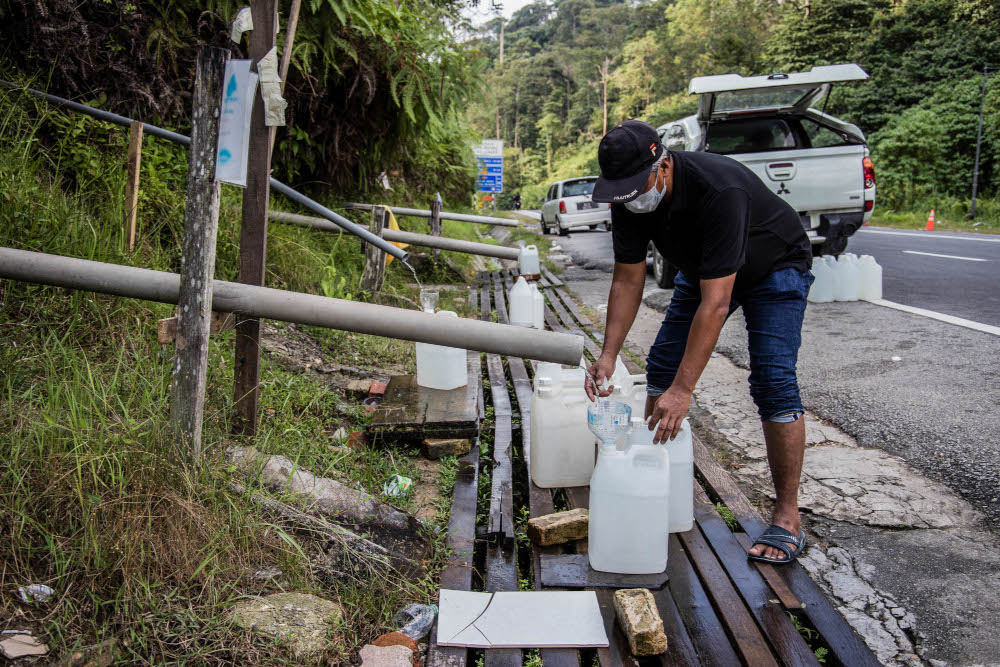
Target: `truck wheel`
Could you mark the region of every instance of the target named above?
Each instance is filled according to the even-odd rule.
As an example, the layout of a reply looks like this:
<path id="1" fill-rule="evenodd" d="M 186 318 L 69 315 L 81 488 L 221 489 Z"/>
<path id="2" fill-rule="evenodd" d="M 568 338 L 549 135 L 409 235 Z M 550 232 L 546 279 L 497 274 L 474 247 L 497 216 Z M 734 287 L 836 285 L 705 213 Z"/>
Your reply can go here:
<path id="1" fill-rule="evenodd" d="M 658 286 L 665 289 L 674 287 L 674 278 L 679 270 L 669 262 L 654 248 L 653 253 L 653 272 L 654 278 Z"/>
<path id="2" fill-rule="evenodd" d="M 559 236 L 568 236 L 568 230 L 562 226 L 558 217 L 558 215 L 555 219 L 555 229 Z"/>

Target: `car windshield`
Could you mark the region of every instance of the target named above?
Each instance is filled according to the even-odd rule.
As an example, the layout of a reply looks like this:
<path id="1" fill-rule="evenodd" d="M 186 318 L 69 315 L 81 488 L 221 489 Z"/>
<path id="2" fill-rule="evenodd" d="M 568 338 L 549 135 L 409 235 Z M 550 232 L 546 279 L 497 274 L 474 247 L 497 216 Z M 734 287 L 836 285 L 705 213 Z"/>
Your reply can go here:
<path id="1" fill-rule="evenodd" d="M 714 112 L 723 112 L 736 110 L 787 107 L 792 106 L 801 98 L 815 89 L 815 85 L 807 87 L 785 87 L 768 90 L 741 90 L 724 92 L 717 94 L 714 106 Z"/>
<path id="2" fill-rule="evenodd" d="M 714 121 L 709 125 L 706 151 L 719 154 L 749 153 L 796 148 L 795 137 L 788 122 L 780 118 L 754 118 L 719 121 Z"/>
<path id="3" fill-rule="evenodd" d="M 587 195 L 593 194 L 592 193 L 597 179 L 589 179 L 587 180 L 581 180 L 564 183 L 563 188 L 563 197 Z"/>

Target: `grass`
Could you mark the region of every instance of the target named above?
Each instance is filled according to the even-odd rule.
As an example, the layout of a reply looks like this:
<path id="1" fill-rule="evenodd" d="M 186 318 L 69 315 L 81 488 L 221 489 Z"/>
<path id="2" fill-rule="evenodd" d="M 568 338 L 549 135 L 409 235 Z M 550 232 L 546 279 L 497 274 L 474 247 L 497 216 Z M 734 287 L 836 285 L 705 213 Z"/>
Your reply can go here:
<path id="1" fill-rule="evenodd" d="M 264 565 L 279 565 L 289 590 L 313 592 L 341 603 L 347 611 L 338 643 L 324 656 L 332 664 L 348 664 L 352 650 L 390 628 L 392 615 L 407 603 L 433 601 L 437 571 L 444 558 L 444 530 L 433 531 L 426 577 L 413 581 L 387 578 L 366 583 L 318 579 L 304 557 L 311 549 L 290 527 L 257 510 L 229 488 L 233 473 L 224 460 L 225 449 L 242 441 L 232 436 L 233 333 L 211 338 L 204 433 L 205 464 L 196 472 L 179 464 L 167 424 L 173 349 L 156 344 L 156 320 L 172 315 L 172 306 L 15 282 L 0 285 L 0 527 L 0 614 L 44 638 L 55 656 L 104 652 L 114 661 L 152 663 L 295 664 L 283 648 L 265 637 L 232 630 L 226 611 L 242 596 L 275 591 L 275 586 L 254 581 L 250 573 Z M 186 168 L 186 151 L 153 138 L 145 142 L 141 174 L 138 243 L 133 253 L 123 249 L 122 227 L 127 130 L 49 109 L 37 101 L 0 91 L 0 245 L 164 271 L 178 270 Z M 417 475 L 408 451 L 346 450 L 331 436 L 339 426 L 362 429 L 368 416 L 317 373 L 291 372 L 265 353 L 261 369 L 261 421 L 256 446 L 266 453 L 281 453 L 316 473 L 362 485 L 375 493 L 390 474 Z M 351 237 L 274 223 L 269 229 L 267 285 L 301 292 L 355 295 L 363 263 L 358 242 Z M 327 359 L 363 369 L 413 366 L 413 344 L 304 326 Z M 241 191 L 224 185 L 220 210 L 216 278 L 236 278 Z M 16 600 L 16 586 L 43 582 L 57 591 L 53 602 L 30 607 Z M 409 272 L 395 261 L 387 273 L 386 292 L 416 298 Z M 472 225 L 445 223 L 445 233 L 474 239 Z M 453 484 L 455 461 L 442 462 L 441 488 Z M 447 506 L 443 502 L 435 527 L 447 525 Z M 454 255 L 459 266 L 471 266 L 468 256 Z M 393 501 L 407 509 L 413 500 L 405 496 Z"/>
<path id="2" fill-rule="evenodd" d="M 993 234 L 1000 234 L 1000 199 L 991 198 L 981 199 L 977 200 L 977 214 L 975 220 L 968 220 L 969 202 L 947 199 L 917 210 L 894 211 L 876 207 L 869 225 L 909 229 L 925 229 L 931 208 L 935 209 L 935 231 L 970 232 Z"/>

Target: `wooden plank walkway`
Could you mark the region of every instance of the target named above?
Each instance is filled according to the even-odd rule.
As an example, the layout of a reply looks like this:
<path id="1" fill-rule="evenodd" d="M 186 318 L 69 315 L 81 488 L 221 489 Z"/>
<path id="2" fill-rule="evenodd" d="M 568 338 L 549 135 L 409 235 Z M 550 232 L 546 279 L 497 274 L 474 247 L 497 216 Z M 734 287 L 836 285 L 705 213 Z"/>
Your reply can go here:
<path id="1" fill-rule="evenodd" d="M 766 527 L 761 517 L 699 439 L 695 438 L 695 465 L 702 485 L 696 485 L 694 530 L 670 536 L 668 583 L 652 591 L 668 637 L 669 651 L 653 658 L 635 659 L 614 617 L 612 588 L 595 589 L 608 632 L 610 647 L 596 650 L 548 649 L 539 652 L 543 665 L 559 667 L 590 665 L 595 657 L 601 666 L 788 665 L 819 665 L 813 649 L 826 648 L 825 665 L 870 666 L 880 664 L 827 597 L 798 564 L 778 568 L 750 563 L 745 557 L 752 538 Z M 486 534 L 485 590 L 517 590 L 518 581 L 514 491 L 515 480 L 527 475 L 527 504 L 530 517 L 552 513 L 564 497 L 567 508 L 589 507 L 589 488 L 541 489 L 530 482 L 532 365 L 521 359 L 485 355 L 494 417 L 490 511 Z M 544 280 L 538 282 L 546 298 L 545 320 L 550 329 L 584 335 L 587 358 L 598 355 L 603 335 L 554 274 L 543 272 Z M 507 322 L 506 294 L 513 281 L 510 272 L 480 273 L 477 293 L 481 318 Z M 531 547 L 529 572 L 520 572 L 521 579 L 531 576 L 535 590 L 542 590 L 541 557 L 546 554 L 587 554 L 586 539 L 573 544 L 547 548 Z M 468 515 L 475 521 L 475 495 L 460 498 L 457 479 L 450 528 L 456 526 L 464 537 L 449 535 L 449 546 L 471 536 Z M 442 575 L 442 588 L 472 585 L 471 562 L 454 555 Z M 439 648 L 431 642 L 429 665 L 467 665 L 468 650 Z M 521 652 L 517 650 L 486 650 L 485 665 L 521 665 Z M 737 516 L 736 533 L 722 519 L 712 499 L 722 502 Z M 796 622 L 815 630 L 818 641 L 809 646 L 796 627 Z M 641 372 L 641 367 L 628 359 L 629 372 Z M 471 502 L 471 510 L 457 505 Z"/>

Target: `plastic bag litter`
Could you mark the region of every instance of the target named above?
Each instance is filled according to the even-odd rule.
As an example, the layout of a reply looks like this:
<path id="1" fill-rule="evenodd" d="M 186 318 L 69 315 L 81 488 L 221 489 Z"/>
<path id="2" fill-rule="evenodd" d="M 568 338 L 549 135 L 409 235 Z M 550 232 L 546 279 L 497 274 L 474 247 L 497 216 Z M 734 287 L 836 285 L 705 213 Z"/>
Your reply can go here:
<path id="1" fill-rule="evenodd" d="M 18 590 L 21 598 L 25 603 L 44 602 L 54 595 L 55 591 L 46 585 L 38 584 L 32 584 L 25 587 L 19 587 Z"/>
<path id="2" fill-rule="evenodd" d="M 383 486 L 383 493 L 389 497 L 398 497 L 406 494 L 413 485 L 413 479 L 396 474 L 388 479 Z"/>

